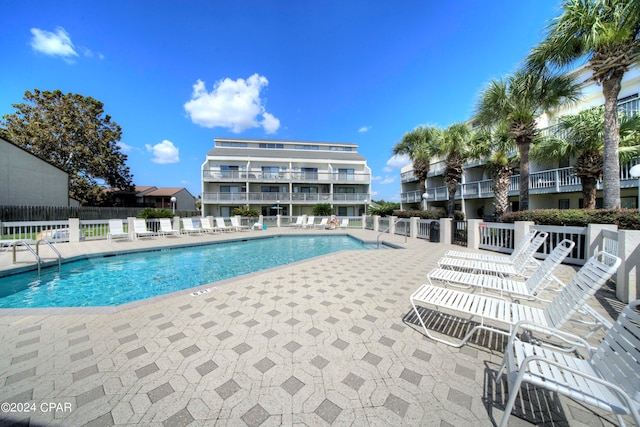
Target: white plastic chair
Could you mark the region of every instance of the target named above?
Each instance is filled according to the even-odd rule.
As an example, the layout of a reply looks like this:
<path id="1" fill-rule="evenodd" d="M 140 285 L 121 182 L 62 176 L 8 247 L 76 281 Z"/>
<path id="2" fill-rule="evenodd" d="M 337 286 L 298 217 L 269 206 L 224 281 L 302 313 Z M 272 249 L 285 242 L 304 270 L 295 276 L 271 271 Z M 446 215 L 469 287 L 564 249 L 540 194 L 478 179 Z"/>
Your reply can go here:
<path id="1" fill-rule="evenodd" d="M 226 225 L 223 217 L 216 217 L 215 219 L 217 228 L 222 231 L 225 232 L 230 232 L 234 231 L 234 228 Z"/>
<path id="2" fill-rule="evenodd" d="M 110 219 L 108 223 L 109 225 L 109 231 L 107 237 L 108 242 L 110 242 L 114 239 L 123 238 L 130 239 L 129 233 L 124 232 L 123 221 L 119 219 Z"/>
<path id="3" fill-rule="evenodd" d="M 640 304 L 640 300 L 635 300 L 625 307 L 598 347 L 592 347 L 584 340 L 574 335 L 528 322 L 520 322 L 514 329 L 509 339 L 502 364 L 497 374 L 496 382 L 502 377 L 502 373 L 506 370 L 509 395 L 500 427 L 506 427 L 522 382 L 552 391 L 576 400 L 614 413 L 620 425 L 625 425 L 621 415 L 630 415 L 638 427 L 640 425 L 640 315 L 637 310 Z M 541 342 L 535 344 L 521 341 L 517 334 L 519 329 L 532 329 L 558 338 L 567 349 Z M 576 357 L 576 348 L 583 351 L 580 357 Z"/>
<path id="4" fill-rule="evenodd" d="M 231 227 L 235 229 L 237 231 L 249 231 L 250 227 L 246 226 L 242 226 L 239 221 L 237 217 L 233 216 L 231 218 L 230 216 L 231 226 Z"/>
<path id="5" fill-rule="evenodd" d="M 327 226 L 328 218 L 322 218 L 319 224 L 314 224 L 314 228 L 318 228 L 323 229 Z"/>
<path id="6" fill-rule="evenodd" d="M 173 229 L 170 218 L 160 218 L 160 227 L 159 234 L 165 237 L 168 235 L 174 235 L 180 237 L 180 231 L 178 230 Z"/>
<path id="7" fill-rule="evenodd" d="M 569 239 L 565 239 L 558 244 L 526 281 L 503 278 L 493 275 L 476 274 L 447 269 L 435 268 L 427 276 L 430 283 L 441 282 L 445 284 L 481 290 L 499 292 L 501 296 L 505 294 L 512 296 L 522 296 L 528 299 L 540 299 L 539 294 L 553 281 L 561 285 L 563 283 L 553 276 L 553 271 L 566 257 L 574 249 L 575 243 Z"/>
<path id="8" fill-rule="evenodd" d="M 534 255 L 547 238 L 548 233 L 544 232 L 540 232 L 535 237 L 529 246 L 516 257 L 511 264 L 455 258 L 443 257 L 438 262 L 438 267 L 443 268 L 452 269 L 474 273 L 483 273 L 499 275 L 501 277 L 511 275 L 526 276 L 531 267 L 539 265 L 539 261 L 535 260 Z"/>
<path id="9" fill-rule="evenodd" d="M 586 305 L 586 301 L 616 272 L 621 261 L 618 257 L 601 251 L 588 260 L 553 300 L 543 308 L 534 307 L 484 295 L 464 292 L 427 284 L 420 286 L 410 297 L 410 302 L 426 336 L 434 340 L 455 347 L 460 347 L 466 343 L 478 329 L 484 329 L 505 335 L 510 335 L 512 329 L 519 321 L 528 320 L 544 326 L 560 328 Z M 479 319 L 479 323 L 472 328 L 459 342 L 455 343 L 432 335 L 423 320 L 417 305 L 429 306 L 438 311 L 449 311 L 462 316 L 466 316 L 470 319 Z M 597 317 L 593 323 L 581 322 L 592 327 L 586 337 L 590 336 L 604 324 Z M 488 319 L 508 327 L 508 331 L 484 324 Z"/>
<path id="10" fill-rule="evenodd" d="M 479 253 L 450 250 L 444 253 L 444 257 L 451 258 L 461 258 L 469 260 L 513 264 L 517 257 L 529 247 L 537 233 L 537 230 L 530 230 L 524 237 L 514 248 L 513 252 L 509 256 L 505 255 L 483 254 Z"/>
<path id="11" fill-rule="evenodd" d="M 207 233 L 216 233 L 220 231 L 218 227 L 216 227 L 212 226 L 210 221 L 208 217 L 204 217 L 200 218 L 200 224 L 203 231 Z"/>
<path id="12" fill-rule="evenodd" d="M 193 222 L 191 218 L 181 218 L 182 226 L 181 234 L 201 234 L 205 231 L 201 228 L 196 228 L 193 224 Z"/>
<path id="13" fill-rule="evenodd" d="M 347 229 L 349 226 L 349 218 L 343 218 L 339 226 L 339 228 L 342 228 Z"/>
<path id="14" fill-rule="evenodd" d="M 134 218 L 134 231 L 136 238 L 152 237 L 158 234 L 148 229 L 147 230 L 146 220 L 142 218 Z"/>
<path id="15" fill-rule="evenodd" d="M 307 221 L 303 226 L 303 228 L 314 227 L 315 217 L 316 216 L 309 216 L 307 217 Z"/>

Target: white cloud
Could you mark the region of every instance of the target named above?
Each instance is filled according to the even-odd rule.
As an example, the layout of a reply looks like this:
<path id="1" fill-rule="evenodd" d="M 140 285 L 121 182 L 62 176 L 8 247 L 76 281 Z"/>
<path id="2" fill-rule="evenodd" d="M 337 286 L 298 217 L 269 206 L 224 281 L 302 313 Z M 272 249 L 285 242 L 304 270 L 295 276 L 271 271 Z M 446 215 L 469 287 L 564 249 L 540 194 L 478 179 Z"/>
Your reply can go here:
<path id="1" fill-rule="evenodd" d="M 391 168 L 392 169 L 399 169 L 412 163 L 408 155 L 393 155 L 386 163 L 387 167 Z"/>
<path id="2" fill-rule="evenodd" d="M 376 176 L 372 177 L 372 181 L 376 182 L 381 185 L 384 185 L 394 183 L 396 180 L 396 176 L 391 176 L 387 175 L 384 177 L 380 176 Z"/>
<path id="3" fill-rule="evenodd" d="M 117 144 L 121 150 L 122 151 L 126 153 L 131 151 L 134 150 L 134 147 L 127 144 L 121 141 L 120 140 Z"/>
<path id="4" fill-rule="evenodd" d="M 167 140 L 163 140 L 162 142 L 152 146 L 149 144 L 144 144 L 148 152 L 152 152 L 154 156 L 152 162 L 160 164 L 167 164 L 176 163 L 180 161 L 179 156 L 179 150 L 171 141 Z"/>
<path id="5" fill-rule="evenodd" d="M 236 134 L 250 128 L 262 127 L 267 134 L 275 133 L 280 126 L 280 120 L 264 109 L 263 100 L 260 96 L 262 89 L 269 85 L 266 77 L 255 74 L 246 79 L 233 80 L 226 78 L 215 83 L 212 91 L 208 92 L 203 81 L 199 79 L 194 85 L 191 100 L 185 103 L 184 107 L 192 122 L 206 128 L 221 127 L 229 129 Z"/>
<path id="6" fill-rule="evenodd" d="M 70 58 L 78 55 L 68 34 L 62 27 L 57 27 L 55 33 L 36 28 L 32 28 L 31 31 L 33 37 L 31 41 L 31 47 L 36 51 L 52 56 L 60 56 L 64 58 Z"/>
<path id="7" fill-rule="evenodd" d="M 358 132 L 360 133 L 364 133 L 369 131 L 372 127 L 373 126 L 363 126 L 359 128 Z"/>

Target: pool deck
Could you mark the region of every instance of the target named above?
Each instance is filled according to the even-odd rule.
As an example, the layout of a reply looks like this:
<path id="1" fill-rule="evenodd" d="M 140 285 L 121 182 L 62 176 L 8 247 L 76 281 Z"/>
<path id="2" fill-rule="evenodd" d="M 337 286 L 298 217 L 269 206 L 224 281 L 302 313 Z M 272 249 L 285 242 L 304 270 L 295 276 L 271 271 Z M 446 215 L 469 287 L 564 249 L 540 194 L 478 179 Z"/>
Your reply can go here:
<path id="1" fill-rule="evenodd" d="M 406 248 L 401 250 L 360 250 L 335 253 L 119 307 L 21 310 L 0 309 L 0 402 L 11 402 L 22 412 L 0 412 L 0 425 L 121 426 L 195 426 L 282 425 L 427 426 L 494 425 L 501 421 L 505 398 L 504 381 L 493 382 L 502 358 L 502 340 L 483 336 L 457 350 L 425 337 L 411 319 L 410 296 L 445 252 L 454 246 L 384 234 L 383 240 Z M 347 233 L 366 241 L 376 241 L 377 232 L 354 229 L 337 231 L 272 228 L 268 230 L 203 236 L 156 238 L 134 241 L 102 241 L 56 244 L 64 258 L 93 254 L 281 234 Z M 518 415 L 512 414 L 510 425 L 616 425 L 615 417 L 564 398 L 532 389 Z M 588 304 L 609 318 L 622 308 L 611 289 L 602 289 Z M 0 270 L 13 268 L 11 251 L 0 254 Z M 568 281 L 576 269 L 562 265 L 557 276 Z M 24 266 L 30 253 L 17 251 L 19 265 Z M 595 344 L 602 335 L 601 331 L 590 340 Z M 48 248 L 40 248 L 46 259 Z"/>

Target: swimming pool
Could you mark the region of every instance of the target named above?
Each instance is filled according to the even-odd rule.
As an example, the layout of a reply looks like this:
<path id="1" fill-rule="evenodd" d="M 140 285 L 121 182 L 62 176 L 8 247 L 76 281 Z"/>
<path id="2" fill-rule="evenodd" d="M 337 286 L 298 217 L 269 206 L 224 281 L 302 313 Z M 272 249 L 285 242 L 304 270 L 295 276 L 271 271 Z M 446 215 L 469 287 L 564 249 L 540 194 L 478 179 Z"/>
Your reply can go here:
<path id="1" fill-rule="evenodd" d="M 127 254 L 96 257 L 63 264 L 60 273 L 56 268 L 44 269 L 39 279 L 34 271 L 0 278 L 0 308 L 84 307 L 89 306 L 114 306 L 190 288 L 249 273 L 258 271 L 342 250 L 367 249 L 367 245 L 351 236 L 284 236 L 252 239 L 179 248 L 165 249 Z"/>

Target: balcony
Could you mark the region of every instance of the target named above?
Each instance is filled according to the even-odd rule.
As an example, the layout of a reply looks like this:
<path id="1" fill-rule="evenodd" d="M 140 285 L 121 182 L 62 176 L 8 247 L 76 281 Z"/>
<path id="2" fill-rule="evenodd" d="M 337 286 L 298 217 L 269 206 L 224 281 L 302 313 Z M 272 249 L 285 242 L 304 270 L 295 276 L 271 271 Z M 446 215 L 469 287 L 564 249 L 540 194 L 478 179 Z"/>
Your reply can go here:
<path id="1" fill-rule="evenodd" d="M 204 192 L 202 198 L 203 204 L 222 204 L 226 203 L 245 204 L 273 204 L 278 202 L 281 204 L 314 204 L 321 203 L 344 204 L 351 204 L 360 205 L 371 198 L 368 193 L 296 193 L 256 192 L 240 193 L 218 192 Z"/>
<path id="2" fill-rule="evenodd" d="M 568 167 L 531 173 L 529 177 L 529 194 L 550 194 L 574 192 L 582 191 L 580 179 L 574 175 L 573 167 Z M 469 199 L 490 198 L 494 197 L 493 180 L 483 180 L 460 185 L 456 193 L 456 199 Z M 448 200 L 448 190 L 446 186 L 426 188 L 427 202 Z M 621 165 L 621 175 L 620 184 L 621 188 L 637 187 L 637 180 L 630 176 L 629 171 L 633 162 Z M 515 175 L 510 178 L 509 195 L 514 196 L 519 194 L 519 175 Z M 405 203 L 409 203 L 419 201 L 417 192 L 413 191 L 401 194 L 401 200 Z M 601 184 L 599 180 L 597 189 L 602 189 Z"/>
<path id="3" fill-rule="evenodd" d="M 265 183 L 263 182 L 307 183 L 314 183 L 355 184 L 362 183 L 366 184 L 370 183 L 370 174 L 366 173 L 321 172 L 303 172 L 293 171 L 273 172 L 251 171 L 232 171 L 210 170 L 203 170 L 203 182 L 241 182 L 245 183 L 256 182 Z"/>

